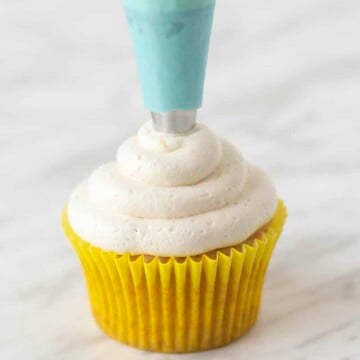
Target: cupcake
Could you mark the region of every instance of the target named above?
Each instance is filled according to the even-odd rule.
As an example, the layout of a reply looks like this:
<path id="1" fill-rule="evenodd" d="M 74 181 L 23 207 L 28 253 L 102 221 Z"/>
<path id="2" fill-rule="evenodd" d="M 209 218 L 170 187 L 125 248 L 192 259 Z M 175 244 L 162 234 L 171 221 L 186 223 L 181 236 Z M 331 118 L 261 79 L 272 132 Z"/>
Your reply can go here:
<path id="1" fill-rule="evenodd" d="M 229 142 L 218 137 L 203 124 L 197 124 L 190 132 L 183 134 L 168 134 L 155 131 L 152 123 L 148 122 L 141 127 L 136 136 L 128 139 L 119 147 L 116 160 L 98 168 L 74 190 L 63 213 L 62 226 L 80 260 L 86 280 L 92 313 L 99 327 L 107 334 L 123 343 L 142 349 L 164 352 L 190 352 L 222 346 L 244 335 L 255 323 L 259 309 L 264 278 L 273 249 L 282 230 L 286 215 L 285 206 L 279 198 L 269 177 L 258 167 L 246 161 L 242 154 Z"/>

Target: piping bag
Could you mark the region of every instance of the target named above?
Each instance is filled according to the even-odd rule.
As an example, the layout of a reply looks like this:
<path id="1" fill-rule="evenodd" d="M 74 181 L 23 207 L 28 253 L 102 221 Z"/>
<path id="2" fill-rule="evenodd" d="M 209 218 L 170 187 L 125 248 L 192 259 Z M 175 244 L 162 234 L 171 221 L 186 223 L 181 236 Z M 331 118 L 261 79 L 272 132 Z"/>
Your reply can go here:
<path id="1" fill-rule="evenodd" d="M 215 0 L 122 0 L 135 53 L 145 106 L 150 110 L 155 130 L 162 132 L 175 133 L 184 133 L 189 131 L 195 126 L 197 109 L 202 105 L 203 90 L 211 31 L 215 4 Z"/>

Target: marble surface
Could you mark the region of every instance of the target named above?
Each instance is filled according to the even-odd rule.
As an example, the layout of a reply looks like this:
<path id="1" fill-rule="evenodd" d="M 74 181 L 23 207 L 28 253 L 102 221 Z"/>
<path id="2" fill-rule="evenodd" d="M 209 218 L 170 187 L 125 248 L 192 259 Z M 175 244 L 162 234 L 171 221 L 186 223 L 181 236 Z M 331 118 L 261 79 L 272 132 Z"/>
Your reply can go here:
<path id="1" fill-rule="evenodd" d="M 248 158 L 263 166 L 272 176 L 289 209 L 287 226 L 275 252 L 267 277 L 260 317 L 255 327 L 247 336 L 227 347 L 209 352 L 182 356 L 153 354 L 130 349 L 107 338 L 97 329 L 91 317 L 81 272 L 76 257 L 60 230 L 59 217 L 70 192 L 78 182 L 99 164 L 113 158 L 118 144 L 149 117 L 142 106 L 134 61 L 120 0 L 99 1 L 89 0 L 2 0 L 0 16 L 0 199 L 1 278 L 0 299 L 0 359 L 173 359 L 305 359 L 350 360 L 360 359 L 360 229 L 359 225 L 360 177 L 360 44 L 360 2 L 356 0 L 287 0 L 218 1 L 206 83 L 206 94 L 200 118 L 219 133 L 237 144 Z"/>

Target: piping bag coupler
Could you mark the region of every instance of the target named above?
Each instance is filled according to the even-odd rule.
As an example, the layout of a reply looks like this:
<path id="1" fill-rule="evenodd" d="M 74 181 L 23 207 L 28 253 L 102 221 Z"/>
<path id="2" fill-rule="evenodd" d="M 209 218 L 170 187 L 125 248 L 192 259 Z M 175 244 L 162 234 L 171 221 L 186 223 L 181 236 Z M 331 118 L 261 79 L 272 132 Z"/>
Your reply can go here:
<path id="1" fill-rule="evenodd" d="M 202 104 L 203 90 L 211 31 L 215 4 L 215 0 L 123 0 L 131 37 L 135 52 L 145 105 L 152 114 L 154 128 L 159 131 L 174 133 L 184 133 L 191 130 L 195 124 L 196 116 L 196 111 Z"/>

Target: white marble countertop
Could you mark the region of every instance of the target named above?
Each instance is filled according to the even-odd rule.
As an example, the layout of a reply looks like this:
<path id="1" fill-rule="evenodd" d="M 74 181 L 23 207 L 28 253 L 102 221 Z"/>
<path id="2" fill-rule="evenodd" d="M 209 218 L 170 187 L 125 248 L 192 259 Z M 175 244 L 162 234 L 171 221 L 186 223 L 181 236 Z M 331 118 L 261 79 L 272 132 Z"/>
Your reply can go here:
<path id="1" fill-rule="evenodd" d="M 278 0 L 218 1 L 208 69 L 204 107 L 200 114 L 200 119 L 239 146 L 248 158 L 265 167 L 275 180 L 279 192 L 288 205 L 289 217 L 285 232 L 276 249 L 267 277 L 259 321 L 247 336 L 227 347 L 209 352 L 181 356 L 153 354 L 134 350 L 106 338 L 97 328 L 90 315 L 84 283 L 76 257 L 61 231 L 59 223 L 60 213 L 70 192 L 78 182 L 99 164 L 113 158 L 118 144 L 133 132 L 148 116 L 142 105 L 133 56 L 120 0 L 99 1 L 91 0 L 2 0 L 0 16 L 0 169 L 1 176 L 0 199 L 1 278 L 0 299 L 0 359 L 7 359 L 167 359 L 306 359 L 351 360 L 360 359 L 360 140 L 360 42 L 360 2 L 356 0 Z"/>

